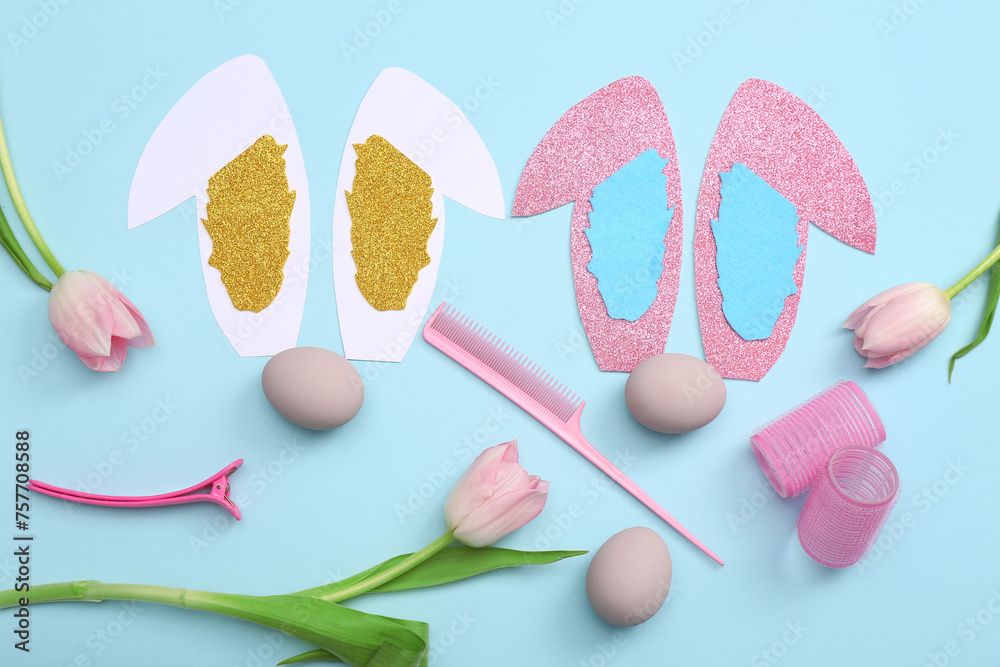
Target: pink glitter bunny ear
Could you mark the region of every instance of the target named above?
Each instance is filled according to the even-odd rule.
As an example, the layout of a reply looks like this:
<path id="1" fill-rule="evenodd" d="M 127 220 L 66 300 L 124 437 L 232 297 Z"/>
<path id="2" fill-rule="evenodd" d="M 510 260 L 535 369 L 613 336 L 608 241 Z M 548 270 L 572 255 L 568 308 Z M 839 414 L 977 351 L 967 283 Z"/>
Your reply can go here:
<path id="1" fill-rule="evenodd" d="M 682 244 L 681 184 L 675 144 L 663 105 L 653 85 L 639 76 L 622 78 L 594 93 L 567 111 L 543 138 L 527 162 L 516 191 L 512 215 L 529 217 L 574 201 L 570 237 L 571 260 L 580 315 L 598 365 L 602 370 L 631 371 L 640 361 L 664 351 L 678 291 Z"/>
<path id="2" fill-rule="evenodd" d="M 781 87 L 763 80 L 751 79 L 741 84 L 724 114 L 708 155 L 698 198 L 695 238 L 695 270 L 698 310 L 707 361 L 726 378 L 760 380 L 781 356 L 794 324 L 802 288 L 809 221 L 852 247 L 875 253 L 876 219 L 868 190 L 854 160 L 827 124 L 807 104 Z"/>

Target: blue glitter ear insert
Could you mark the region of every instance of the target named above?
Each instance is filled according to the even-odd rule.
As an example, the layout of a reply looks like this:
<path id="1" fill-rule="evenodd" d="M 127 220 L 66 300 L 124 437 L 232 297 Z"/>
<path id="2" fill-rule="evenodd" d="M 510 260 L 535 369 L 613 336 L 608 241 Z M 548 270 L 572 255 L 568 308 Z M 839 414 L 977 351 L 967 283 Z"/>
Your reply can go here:
<path id="1" fill-rule="evenodd" d="M 719 278 L 718 283 L 723 298 L 722 309 L 727 321 L 736 333 L 745 340 L 765 340 L 771 336 L 774 326 L 785 307 L 785 298 L 798 292 L 792 271 L 804 248 L 799 246 L 798 215 L 795 206 L 746 166 L 736 162 L 730 171 L 719 173 L 722 184 L 718 219 L 710 222 L 717 249 L 716 261 Z"/>
<path id="2" fill-rule="evenodd" d="M 635 322 L 648 310 L 658 296 L 657 284 L 663 270 L 665 239 L 673 213 L 673 207 L 668 207 L 667 176 L 663 173 L 668 161 L 651 148 L 631 160 L 594 188 L 590 201 L 592 209 L 588 215 L 590 226 L 585 232 L 594 254 L 586 269 L 597 279 L 599 292 L 606 306 L 609 317 Z"/>

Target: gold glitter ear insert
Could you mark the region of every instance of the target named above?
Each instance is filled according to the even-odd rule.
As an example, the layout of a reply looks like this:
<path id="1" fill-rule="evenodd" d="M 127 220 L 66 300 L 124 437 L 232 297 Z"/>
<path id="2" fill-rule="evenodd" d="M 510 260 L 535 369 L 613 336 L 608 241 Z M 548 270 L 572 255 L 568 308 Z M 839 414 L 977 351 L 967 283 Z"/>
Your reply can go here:
<path id="1" fill-rule="evenodd" d="M 351 228 L 352 256 L 357 267 L 356 281 L 360 291 L 369 304 L 379 311 L 403 310 L 422 269 L 432 261 L 427 250 L 428 240 L 438 220 L 432 216 L 431 177 L 380 135 L 370 135 L 364 144 L 353 144 L 357 155 L 353 192 L 345 192 L 352 223 Z"/>
<path id="2" fill-rule="evenodd" d="M 289 256 L 290 220 L 296 193 L 289 190 L 285 161 L 282 156 L 288 145 L 279 145 L 271 135 L 265 135 L 209 178 L 207 216 L 202 222 L 212 241 L 212 252 L 207 264 L 217 269 L 235 308 L 242 311 L 259 312 L 273 302 L 281 288 L 284 276 L 283 268 Z"/>

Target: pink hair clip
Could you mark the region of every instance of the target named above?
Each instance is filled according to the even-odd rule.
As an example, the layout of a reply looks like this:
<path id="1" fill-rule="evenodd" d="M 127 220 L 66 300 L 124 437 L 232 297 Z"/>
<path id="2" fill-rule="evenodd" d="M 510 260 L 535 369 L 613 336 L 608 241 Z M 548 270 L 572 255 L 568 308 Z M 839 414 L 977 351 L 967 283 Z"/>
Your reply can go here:
<path id="1" fill-rule="evenodd" d="M 244 459 L 238 459 L 205 481 L 182 490 L 164 494 L 144 496 L 114 496 L 93 494 L 61 488 L 31 479 L 28 484 L 29 490 L 65 500 L 88 504 L 115 507 L 150 507 L 183 504 L 198 502 L 209 502 L 217 504 L 228 510 L 237 520 L 241 520 L 241 512 L 229 496 L 230 487 L 228 478 L 243 464 Z"/>

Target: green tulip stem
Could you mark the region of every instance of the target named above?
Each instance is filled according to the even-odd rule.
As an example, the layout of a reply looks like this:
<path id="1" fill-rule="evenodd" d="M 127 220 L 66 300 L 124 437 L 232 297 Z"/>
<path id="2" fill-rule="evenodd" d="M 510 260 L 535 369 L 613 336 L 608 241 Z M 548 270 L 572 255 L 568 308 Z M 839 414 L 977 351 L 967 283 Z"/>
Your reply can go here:
<path id="1" fill-rule="evenodd" d="M 49 602 L 76 601 L 130 600 L 161 603 L 184 608 L 217 611 L 223 606 L 212 601 L 213 596 L 223 597 L 223 595 L 183 589 L 148 585 L 103 583 L 98 581 L 85 580 L 52 584 L 32 585 L 29 592 L 19 592 L 11 589 L 0 592 L 0 609 L 18 606 L 22 598 L 27 598 L 31 605 Z"/>
<path id="2" fill-rule="evenodd" d="M 994 250 L 966 275 L 956 283 L 945 291 L 950 300 L 958 294 L 967 287 L 981 275 L 1000 260 L 1000 244 Z"/>
<path id="3" fill-rule="evenodd" d="M 434 541 L 397 564 L 368 578 L 362 580 L 351 586 L 324 596 L 318 596 L 332 602 L 339 602 L 365 593 L 395 578 L 422 563 L 433 556 L 452 543 L 455 539 L 452 531 L 448 530 Z"/>
<path id="4" fill-rule="evenodd" d="M 57 279 L 63 275 L 66 271 L 56 258 L 44 240 L 32 219 L 18 185 L 13 169 L 10 154 L 2 126 L 2 120 L 0 120 L 0 169 L 15 208 L 24 226 L 37 249 L 55 274 Z"/>
<path id="5" fill-rule="evenodd" d="M 51 290 L 52 284 L 47 278 L 40 273 L 27 256 L 13 232 L 2 210 L 0 210 L 0 242 L 16 263 L 29 278 L 37 284 L 47 290 Z"/>

